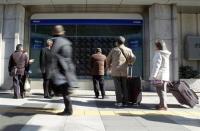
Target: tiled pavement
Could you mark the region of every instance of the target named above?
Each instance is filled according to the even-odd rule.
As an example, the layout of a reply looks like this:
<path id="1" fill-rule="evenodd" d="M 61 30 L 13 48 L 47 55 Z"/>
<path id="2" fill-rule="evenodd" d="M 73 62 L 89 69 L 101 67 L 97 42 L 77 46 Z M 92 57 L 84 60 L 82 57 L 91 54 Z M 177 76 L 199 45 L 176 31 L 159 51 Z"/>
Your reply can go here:
<path id="1" fill-rule="evenodd" d="M 192 109 L 185 106 L 180 106 L 171 94 L 168 94 L 169 110 L 167 111 L 158 111 L 154 109 L 154 105 L 158 102 L 157 94 L 148 92 L 143 93 L 143 100 L 141 106 L 132 106 L 125 108 L 115 108 L 114 105 L 115 95 L 114 97 L 114 92 L 107 92 L 107 99 L 95 99 L 92 91 L 82 90 L 76 90 L 72 96 L 72 99 L 74 112 L 72 116 L 57 116 L 56 113 L 62 111 L 64 106 L 61 97 L 55 97 L 52 99 L 44 99 L 42 95 L 42 90 L 33 90 L 33 95 L 24 99 L 12 99 L 12 92 L 9 91 L 0 93 L 0 130 L 3 131 L 69 131 L 156 131 L 160 130 L 165 131 L 200 131 L 200 105 L 198 105 Z"/>

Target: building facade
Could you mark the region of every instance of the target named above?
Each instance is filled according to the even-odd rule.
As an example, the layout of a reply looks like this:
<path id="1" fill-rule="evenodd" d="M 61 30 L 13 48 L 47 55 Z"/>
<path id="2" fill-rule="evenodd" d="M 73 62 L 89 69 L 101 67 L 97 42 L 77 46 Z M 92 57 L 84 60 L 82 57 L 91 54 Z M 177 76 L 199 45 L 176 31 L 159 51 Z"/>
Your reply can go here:
<path id="1" fill-rule="evenodd" d="M 195 70 L 200 70 L 200 53 L 196 59 L 188 59 L 186 52 L 187 37 L 190 36 L 198 37 L 200 32 L 200 0 L 97 0 L 36 0 L 32 1 L 26 0 L 1 0 L 0 3 L 0 59 L 0 87 L 6 89 L 10 88 L 11 79 L 8 74 L 7 68 L 10 55 L 15 49 L 16 44 L 22 43 L 27 51 L 29 51 L 30 57 L 36 59 L 36 61 L 31 68 L 33 71 L 32 78 L 40 78 L 39 64 L 38 57 L 40 50 L 44 45 L 46 39 L 51 37 L 51 27 L 56 24 L 61 24 L 65 26 L 66 30 L 66 36 L 73 42 L 73 51 L 74 61 L 77 67 L 77 73 L 80 79 L 88 79 L 89 74 L 88 69 L 87 60 L 96 47 L 101 47 L 106 55 L 114 45 L 114 38 L 119 35 L 124 35 L 127 39 L 127 44 L 137 56 L 137 61 L 134 67 L 134 74 L 142 76 L 143 79 L 148 79 L 151 67 L 151 62 L 154 52 L 154 42 L 158 39 L 162 39 L 166 41 L 167 47 L 172 53 L 170 60 L 170 76 L 171 80 L 175 80 L 179 79 L 178 73 L 179 71 L 179 67 L 183 65 L 191 65 Z M 198 48 L 196 54 L 200 52 L 198 46 L 195 46 Z"/>

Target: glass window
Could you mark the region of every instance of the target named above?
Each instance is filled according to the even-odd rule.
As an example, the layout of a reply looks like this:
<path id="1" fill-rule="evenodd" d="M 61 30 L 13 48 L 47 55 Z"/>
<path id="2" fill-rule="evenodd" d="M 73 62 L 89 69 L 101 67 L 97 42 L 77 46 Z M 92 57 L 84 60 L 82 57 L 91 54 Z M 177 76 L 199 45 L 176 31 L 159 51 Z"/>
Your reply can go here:
<path id="1" fill-rule="evenodd" d="M 66 37 L 72 42 L 73 50 L 73 60 L 76 66 L 76 72 L 79 78 L 90 78 L 89 63 L 89 58 L 94 52 L 95 48 L 102 48 L 103 54 L 107 55 L 110 51 L 115 45 L 115 38 L 121 35 L 125 37 L 127 41 L 127 45 L 132 49 L 137 58 L 136 62 L 133 67 L 134 75 L 142 76 L 143 61 L 142 50 L 142 38 L 143 40 L 142 24 L 137 25 L 125 24 L 118 24 L 120 23 L 115 24 L 115 20 L 112 20 L 112 23 L 106 24 L 105 23 L 101 24 L 101 20 L 98 24 L 93 23 L 89 24 L 88 23 L 84 24 L 71 23 L 68 25 L 64 25 L 66 33 Z M 31 58 L 35 59 L 35 63 L 32 64 L 31 67 L 32 72 L 31 77 L 36 78 L 40 78 L 41 74 L 39 66 L 39 57 L 40 51 L 45 45 L 46 39 L 52 37 L 52 30 L 53 24 L 49 25 L 50 24 L 32 24 L 31 29 L 31 44 L 30 48 Z"/>

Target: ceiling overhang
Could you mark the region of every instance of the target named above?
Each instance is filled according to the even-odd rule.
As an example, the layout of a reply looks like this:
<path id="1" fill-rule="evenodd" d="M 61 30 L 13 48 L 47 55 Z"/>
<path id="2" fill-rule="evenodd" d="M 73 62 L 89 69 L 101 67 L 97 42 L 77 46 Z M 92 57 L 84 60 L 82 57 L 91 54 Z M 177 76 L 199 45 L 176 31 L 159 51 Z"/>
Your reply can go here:
<path id="1" fill-rule="evenodd" d="M 155 3 L 162 4 L 177 4 L 179 6 L 200 6 L 200 0 L 0 0 L 0 4 L 14 4 L 31 5 L 56 5 L 71 4 L 88 5 L 93 4 L 97 5 L 101 4 L 120 5 L 151 5 Z"/>

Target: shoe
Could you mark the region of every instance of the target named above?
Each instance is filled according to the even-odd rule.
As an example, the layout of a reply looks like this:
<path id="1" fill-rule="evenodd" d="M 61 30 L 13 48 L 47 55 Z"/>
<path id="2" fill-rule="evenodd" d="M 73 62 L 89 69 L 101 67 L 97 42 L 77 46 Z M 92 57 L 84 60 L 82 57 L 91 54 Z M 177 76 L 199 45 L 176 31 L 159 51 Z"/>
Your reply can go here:
<path id="1" fill-rule="evenodd" d="M 106 98 L 106 95 L 102 95 L 102 99 Z"/>
<path id="2" fill-rule="evenodd" d="M 100 95 L 95 95 L 95 98 L 98 98 L 99 96 Z"/>
<path id="3" fill-rule="evenodd" d="M 162 111 L 160 110 L 167 111 L 167 107 L 160 107 L 156 110 L 159 110 Z"/>
<path id="4" fill-rule="evenodd" d="M 12 97 L 15 99 L 20 99 L 20 97 L 14 96 Z"/>
<path id="5" fill-rule="evenodd" d="M 73 112 L 71 111 L 65 111 L 57 113 L 57 115 L 60 115 L 65 116 L 63 115 L 69 116 L 73 114 Z"/>
<path id="6" fill-rule="evenodd" d="M 44 96 L 44 98 L 51 99 L 53 97 L 49 96 Z"/>
<path id="7" fill-rule="evenodd" d="M 115 106 L 118 107 L 123 107 L 123 103 L 115 103 Z"/>
<path id="8" fill-rule="evenodd" d="M 25 93 L 22 93 L 21 96 L 22 99 L 25 98 Z"/>
<path id="9" fill-rule="evenodd" d="M 50 94 L 50 97 L 54 97 L 54 94 Z"/>

